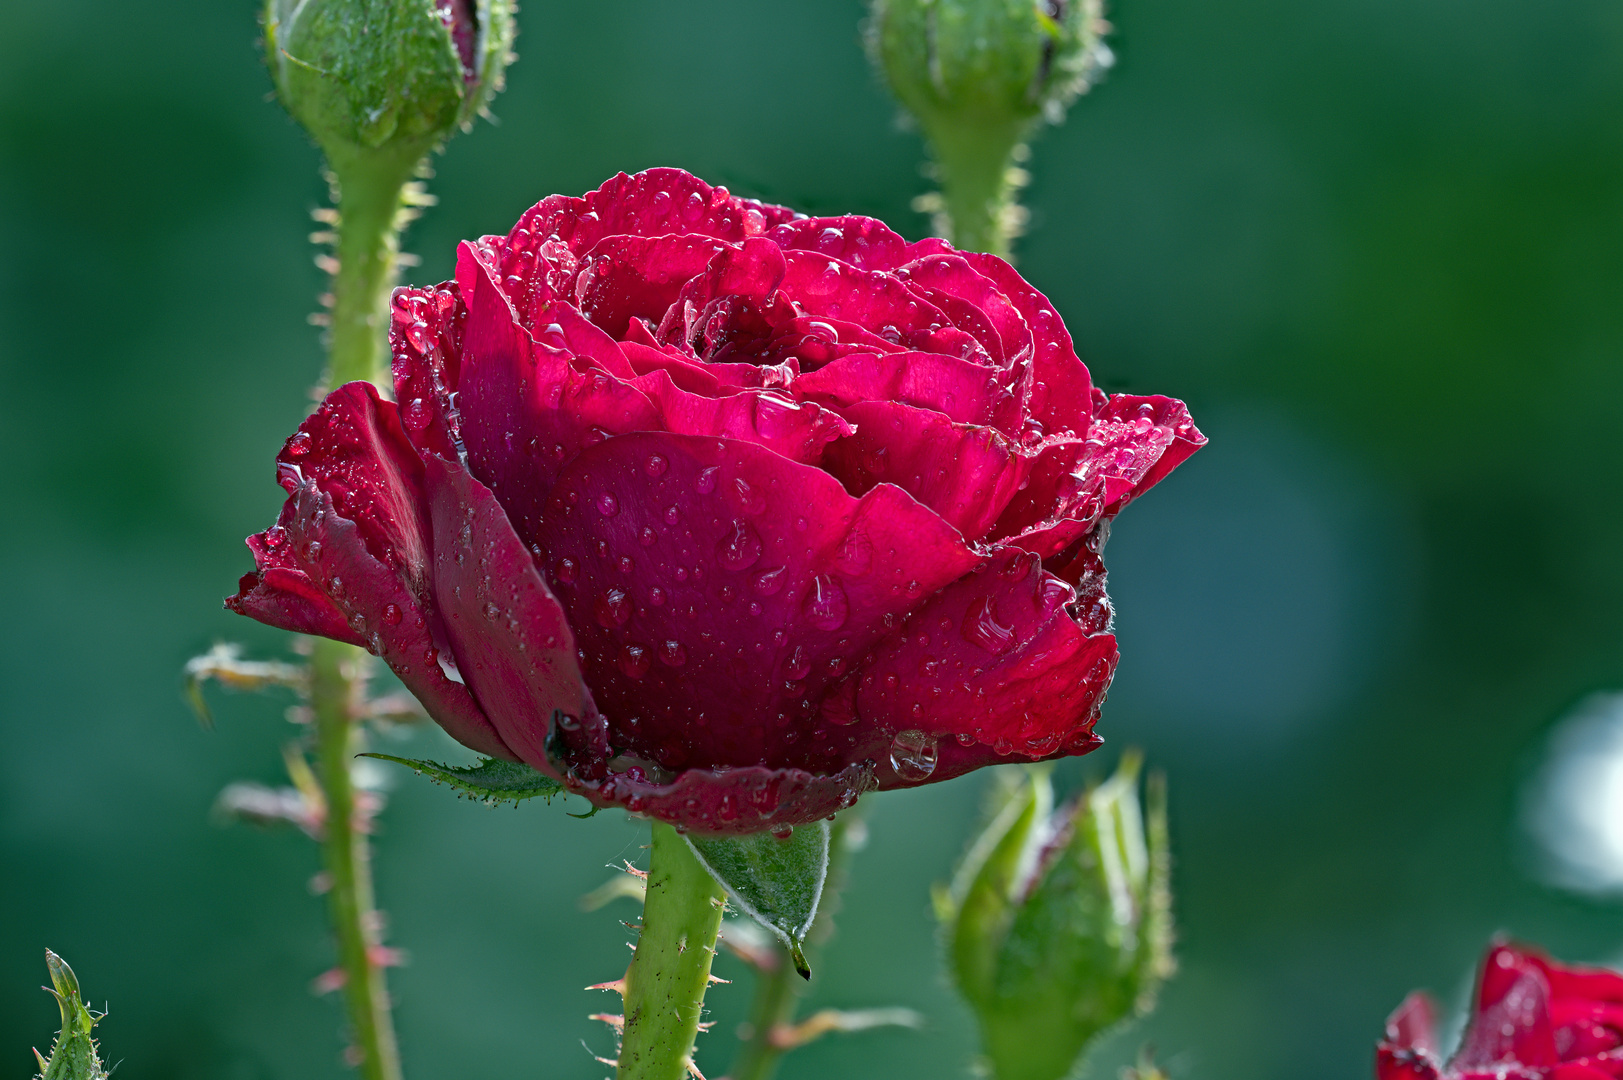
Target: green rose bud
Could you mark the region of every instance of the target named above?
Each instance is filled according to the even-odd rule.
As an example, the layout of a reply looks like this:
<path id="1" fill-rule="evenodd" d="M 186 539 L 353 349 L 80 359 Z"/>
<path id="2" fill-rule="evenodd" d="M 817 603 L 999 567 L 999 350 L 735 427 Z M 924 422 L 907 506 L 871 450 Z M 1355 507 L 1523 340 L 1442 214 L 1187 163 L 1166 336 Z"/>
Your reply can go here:
<path id="1" fill-rule="evenodd" d="M 514 33 L 511 0 L 267 0 L 265 23 L 267 58 L 281 102 L 320 144 L 336 167 L 366 152 L 407 160 L 413 164 L 459 126 L 466 127 L 500 88 Z"/>
<path id="2" fill-rule="evenodd" d="M 40 1069 L 37 1080 L 106 1080 L 108 1075 L 99 1058 L 96 1040 L 92 1036 L 92 1030 L 103 1014 L 93 1013 L 83 1004 L 77 979 L 68 964 L 53 952 L 46 950 L 47 965 L 53 986 L 44 988 L 57 999 L 61 1015 L 62 1026 L 49 1058 L 34 1052 Z"/>
<path id="3" fill-rule="evenodd" d="M 1013 155 L 1039 119 L 1060 120 L 1066 107 L 1110 65 L 1111 55 L 1103 40 L 1102 0 L 874 0 L 867 35 L 872 58 L 900 102 L 920 124 L 938 162 L 945 202 L 937 207 L 955 245 L 1003 254 L 1014 225 L 1011 198 L 1024 176 L 1010 167 Z"/>
<path id="4" fill-rule="evenodd" d="M 1003 794 L 991 821 L 969 850 L 950 889 L 940 891 L 935 899 L 953 978 L 978 1017 L 984 1050 L 996 1080 L 1057 1080 L 1070 1072 L 1086 1045 L 1101 1032 L 1152 1007 L 1156 989 L 1173 970 L 1164 782 L 1151 776 L 1147 822 L 1138 802 L 1139 756 L 1128 754 L 1113 778 L 1056 812 L 1047 771 L 1031 770 L 1025 782 Z"/>

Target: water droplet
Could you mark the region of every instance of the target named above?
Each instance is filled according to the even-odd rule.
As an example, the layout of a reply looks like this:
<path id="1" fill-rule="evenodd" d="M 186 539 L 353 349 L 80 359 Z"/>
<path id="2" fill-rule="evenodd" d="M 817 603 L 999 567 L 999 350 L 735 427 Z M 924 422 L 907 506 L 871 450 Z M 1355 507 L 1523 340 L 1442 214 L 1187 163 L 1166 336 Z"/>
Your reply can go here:
<path id="1" fill-rule="evenodd" d="M 668 461 L 660 455 L 654 454 L 649 457 L 645 464 L 646 473 L 651 477 L 658 477 L 664 474 L 668 468 Z"/>
<path id="2" fill-rule="evenodd" d="M 764 494 L 756 490 L 743 478 L 739 477 L 734 479 L 734 486 L 744 512 L 751 515 L 758 514 L 765 508 L 766 501 Z"/>
<path id="3" fill-rule="evenodd" d="M 626 592 L 617 588 L 611 588 L 602 593 L 595 602 L 595 614 L 598 624 L 608 629 L 623 626 L 629 619 L 633 610 L 633 603 Z"/>
<path id="4" fill-rule="evenodd" d="M 646 675 L 650 667 L 651 662 L 646 649 L 639 645 L 628 644 L 622 647 L 618 659 L 618 665 L 622 672 L 632 679 L 641 679 Z"/>
<path id="5" fill-rule="evenodd" d="M 567 713 L 559 713 L 557 717 L 558 726 L 563 730 L 572 732 L 581 729 L 581 722 L 578 717 Z"/>
<path id="6" fill-rule="evenodd" d="M 660 586 L 655 586 L 650 589 L 649 596 L 649 601 L 652 606 L 663 606 L 666 600 L 666 595 L 664 590 Z"/>
<path id="7" fill-rule="evenodd" d="M 617 566 L 620 572 L 628 575 L 632 573 L 635 567 L 634 561 L 630 556 L 622 555 L 617 561 Z"/>
<path id="8" fill-rule="evenodd" d="M 486 602 L 483 607 L 483 613 L 488 620 L 494 621 L 500 616 L 501 612 L 497 605 L 492 602 Z"/>
<path id="9" fill-rule="evenodd" d="M 873 554 L 872 542 L 864 532 L 853 530 L 844 540 L 836 559 L 839 569 L 848 576 L 858 577 L 867 574 L 872 564 Z"/>
<path id="10" fill-rule="evenodd" d="M 791 680 L 801 680 L 810 672 L 811 664 L 803 647 L 797 645 L 788 659 L 785 670 L 786 677 Z"/>
<path id="11" fill-rule="evenodd" d="M 400 624 L 403 618 L 403 614 L 399 606 L 391 603 L 386 605 L 382 613 L 382 619 L 385 624 L 389 626 L 395 626 Z"/>
<path id="12" fill-rule="evenodd" d="M 723 567 L 733 571 L 741 571 L 753 565 L 763 554 L 763 541 L 751 526 L 740 520 L 735 520 L 730 532 L 718 543 L 717 556 Z"/>
<path id="13" fill-rule="evenodd" d="M 615 516 L 619 510 L 618 500 L 612 493 L 604 492 L 597 497 L 596 507 L 603 516 L 608 517 Z"/>
<path id="14" fill-rule="evenodd" d="M 679 523 L 681 519 L 681 512 L 678 506 L 673 505 L 668 507 L 664 512 L 664 519 L 668 524 L 673 526 Z"/>
<path id="15" fill-rule="evenodd" d="M 974 744 L 975 738 L 971 733 L 958 733 L 955 738 L 959 745 L 968 747 Z"/>
<path id="16" fill-rule="evenodd" d="M 566 557 L 559 560 L 556 570 L 556 579 L 562 583 L 572 583 L 577 579 L 579 568 L 577 563 L 572 559 Z"/>
<path id="17" fill-rule="evenodd" d="M 787 569 L 780 566 L 759 571 L 751 577 L 751 588 L 758 594 L 764 596 L 771 596 L 781 591 L 787 580 Z"/>
<path id="18" fill-rule="evenodd" d="M 997 619 L 994 597 L 985 596 L 968 607 L 961 626 L 961 632 L 965 640 L 995 655 L 1001 655 L 1011 647 L 1014 641 L 1013 628 L 1002 624 Z"/>
<path id="19" fill-rule="evenodd" d="M 313 439 L 308 432 L 300 430 L 290 437 L 285 446 L 285 453 L 291 457 L 302 457 L 309 453 L 312 448 Z"/>
<path id="20" fill-rule="evenodd" d="M 829 575 L 819 574 L 814 577 L 804 602 L 804 611 L 807 618 L 814 626 L 826 631 L 835 631 L 845 624 L 849 608 L 847 597 L 842 587 Z"/>
<path id="21" fill-rule="evenodd" d="M 893 740 L 890 749 L 890 762 L 897 775 L 903 780 L 916 782 L 925 780 L 934 772 L 938 758 L 937 739 L 917 729 L 908 729 L 898 733 Z"/>
<path id="22" fill-rule="evenodd" d="M 659 654 L 662 662 L 671 667 L 682 667 L 687 662 L 687 655 L 685 647 L 679 642 L 672 640 L 667 640 L 661 645 Z"/>
<path id="23" fill-rule="evenodd" d="M 715 489 L 720 470 L 718 466 L 710 466 L 700 471 L 697 478 L 696 485 L 697 491 L 701 494 L 711 494 Z"/>
<path id="24" fill-rule="evenodd" d="M 776 839 L 782 841 L 786 841 L 792 838 L 794 829 L 792 825 L 786 824 L 782 824 L 771 827 L 770 834 Z"/>

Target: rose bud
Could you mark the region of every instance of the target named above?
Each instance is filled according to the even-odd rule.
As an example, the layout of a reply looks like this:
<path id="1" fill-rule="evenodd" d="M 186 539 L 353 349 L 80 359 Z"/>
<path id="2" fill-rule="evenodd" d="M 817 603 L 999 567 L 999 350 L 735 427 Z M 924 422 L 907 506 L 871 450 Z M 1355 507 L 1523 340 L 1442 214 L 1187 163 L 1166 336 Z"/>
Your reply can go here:
<path id="1" fill-rule="evenodd" d="M 514 32 L 511 0 L 268 0 L 265 16 L 267 59 L 280 100 L 339 167 L 358 150 L 398 149 L 409 166 L 439 144 L 457 125 L 467 126 L 500 88 Z"/>
<path id="2" fill-rule="evenodd" d="M 337 388 L 282 448 L 278 477 L 290 496 L 275 527 L 248 540 L 258 566 L 228 605 L 272 625 L 365 645 L 384 659 L 449 734 L 481 753 L 525 762 L 601 806 L 620 805 L 687 828 L 739 834 L 815 820 L 852 803 L 862 791 L 940 781 L 986 765 L 1086 753 L 1117 656 L 1100 552 L 1109 520 L 1205 442 L 1179 401 L 1096 390 L 1053 306 L 1003 261 L 929 240 L 911 244 L 872 218 L 812 218 L 727 194 L 677 169 L 618 176 L 584 198 L 548 197 L 524 214 L 510 233 L 461 245 L 456 280 L 394 294 L 392 343 L 397 406 L 360 382 Z"/>
<path id="3" fill-rule="evenodd" d="M 947 199 L 997 202 L 1007 194 L 1010 155 L 1041 117 L 1057 124 L 1073 99 L 1091 85 L 1113 61 L 1103 39 L 1102 0 L 874 0 L 867 33 L 870 54 L 899 102 L 917 120 L 938 162 Z M 964 227 L 981 216 L 967 206 L 946 207 L 955 226 Z M 954 234 L 962 245 L 973 246 L 974 238 Z"/>
<path id="4" fill-rule="evenodd" d="M 1411 994 L 1387 1022 L 1386 1037 L 1377 1047 L 1378 1080 L 1615 1080 L 1623 1075 L 1623 975 L 1612 971 L 1559 964 L 1536 950 L 1500 943 L 1489 950 L 1480 975 L 1468 1024 L 1459 1046 L 1445 1065 L 1436 1036 L 1436 1006 L 1425 993 Z"/>
<path id="5" fill-rule="evenodd" d="M 1086 1045 L 1101 1032 L 1152 1007 L 1155 991 L 1173 969 L 1164 782 L 1152 775 L 1147 823 L 1138 800 L 1139 755 L 1128 753 L 1112 778 L 1054 814 L 1047 770 L 1032 770 L 1023 785 L 1005 792 L 985 831 L 973 843 L 950 888 L 935 897 L 952 976 L 977 1016 L 991 1073 L 998 1080 L 1056 1080 L 1069 1074 Z"/>

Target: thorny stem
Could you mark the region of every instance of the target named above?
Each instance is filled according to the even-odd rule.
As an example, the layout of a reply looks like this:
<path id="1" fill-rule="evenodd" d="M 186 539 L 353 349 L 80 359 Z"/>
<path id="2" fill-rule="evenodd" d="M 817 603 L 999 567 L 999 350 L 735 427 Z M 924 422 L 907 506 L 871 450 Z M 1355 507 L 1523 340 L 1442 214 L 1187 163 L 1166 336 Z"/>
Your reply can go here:
<path id="1" fill-rule="evenodd" d="M 427 149 L 415 145 L 400 149 L 329 157 L 339 209 L 336 251 L 338 265 L 333 282 L 333 304 L 330 320 L 328 387 L 358 380 L 371 381 L 386 390 L 389 386 L 387 335 L 390 297 L 399 266 L 399 232 L 412 212 L 407 200 L 413 189 L 408 185 Z"/>
<path id="2" fill-rule="evenodd" d="M 769 954 L 778 961 L 772 967 L 758 968 L 749 1018 L 748 1038 L 744 1038 L 728 1072 L 726 1080 L 771 1080 L 785 1049 L 774 1035 L 792 1023 L 799 999 L 807 984 L 796 973 L 786 949 L 776 945 Z M 823 944 L 832 933 L 832 920 L 838 908 L 838 895 L 844 883 L 851 846 L 848 830 L 853 827 L 860 829 L 864 826 L 847 812 L 836 819 L 831 829 L 828 875 L 815 925 L 808 936 L 808 944 Z"/>
<path id="3" fill-rule="evenodd" d="M 337 941 L 339 966 L 344 975 L 343 987 L 361 1073 L 368 1080 L 400 1080 L 401 1070 L 383 968 L 376 962 L 380 919 L 375 909 L 368 837 L 358 826 L 355 789 L 351 770 L 355 753 L 363 748 L 361 728 L 357 722 L 365 687 L 365 666 L 371 659 L 358 647 L 326 639 L 315 639 L 311 659 L 310 694 L 319 773 L 327 804 L 323 843 L 330 916 Z"/>
<path id="4" fill-rule="evenodd" d="M 652 846 L 641 929 L 635 955 L 624 981 L 624 1033 L 618 1059 L 618 1080 L 682 1080 L 688 1073 L 724 908 L 725 893 L 694 856 L 685 841 L 671 826 L 655 821 L 652 827 Z"/>

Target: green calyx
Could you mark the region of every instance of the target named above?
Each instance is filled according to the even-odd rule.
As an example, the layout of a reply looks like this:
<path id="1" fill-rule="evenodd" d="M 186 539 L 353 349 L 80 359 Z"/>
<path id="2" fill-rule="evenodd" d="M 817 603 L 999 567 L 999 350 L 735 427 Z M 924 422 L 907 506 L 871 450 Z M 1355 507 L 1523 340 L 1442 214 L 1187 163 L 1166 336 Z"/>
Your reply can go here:
<path id="1" fill-rule="evenodd" d="M 1100 1033 L 1151 1008 L 1157 988 L 1173 971 L 1164 782 L 1152 775 L 1148 787 L 1148 814 L 1139 806 L 1138 755 L 1129 754 L 1111 779 L 1055 812 L 1047 770 L 1032 769 L 1022 784 L 1005 791 L 989 825 L 969 851 L 951 888 L 938 893 L 936 903 L 954 980 L 977 1014 L 991 1071 L 998 1080 L 1055 1080 L 1068 1074 L 1087 1045 Z"/>
<path id="2" fill-rule="evenodd" d="M 267 59 L 281 102 L 318 142 L 336 166 L 357 155 L 387 151 L 413 164 L 459 127 L 467 127 L 500 88 L 514 35 L 511 0 L 267 0 L 264 19 Z M 457 45 L 458 35 L 471 44 L 470 66 L 466 69 Z"/>
<path id="3" fill-rule="evenodd" d="M 44 988 L 55 997 L 60 1008 L 62 1027 L 48 1059 L 35 1052 L 40 1069 L 39 1080 L 105 1080 L 108 1075 L 99 1059 L 97 1043 L 92 1035 L 93 1028 L 105 1014 L 93 1013 L 82 1002 L 78 981 L 71 968 L 61 957 L 47 949 L 46 958 L 52 986 Z"/>

